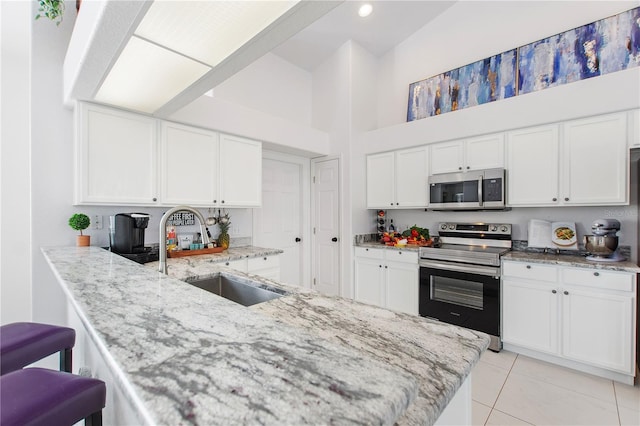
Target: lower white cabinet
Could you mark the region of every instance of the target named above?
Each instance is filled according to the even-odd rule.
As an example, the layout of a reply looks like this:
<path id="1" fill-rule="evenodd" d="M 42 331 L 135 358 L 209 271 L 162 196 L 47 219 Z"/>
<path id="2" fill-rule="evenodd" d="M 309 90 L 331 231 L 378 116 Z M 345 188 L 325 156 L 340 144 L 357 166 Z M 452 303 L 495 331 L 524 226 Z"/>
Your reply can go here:
<path id="1" fill-rule="evenodd" d="M 418 252 L 390 249 L 380 249 L 355 247 L 355 288 L 354 297 L 356 301 L 370 304 L 409 314 L 418 315 L 418 291 L 419 279 Z"/>
<path id="2" fill-rule="evenodd" d="M 504 261 L 502 286 L 503 298 L 503 343 L 545 354 L 633 377 L 635 354 L 634 345 L 636 289 L 636 275 L 629 272 L 558 266 L 524 262 Z"/>
<path id="3" fill-rule="evenodd" d="M 224 265 L 235 270 L 273 280 L 280 280 L 280 268 L 279 255 L 269 255 L 271 256 L 266 256 L 233 260 L 224 262 Z"/>
<path id="4" fill-rule="evenodd" d="M 279 255 L 271 255 L 273 256 L 256 257 L 247 259 L 247 272 L 251 274 L 260 276 L 267 279 L 276 280 L 276 281 L 280 279 L 280 270 Z"/>

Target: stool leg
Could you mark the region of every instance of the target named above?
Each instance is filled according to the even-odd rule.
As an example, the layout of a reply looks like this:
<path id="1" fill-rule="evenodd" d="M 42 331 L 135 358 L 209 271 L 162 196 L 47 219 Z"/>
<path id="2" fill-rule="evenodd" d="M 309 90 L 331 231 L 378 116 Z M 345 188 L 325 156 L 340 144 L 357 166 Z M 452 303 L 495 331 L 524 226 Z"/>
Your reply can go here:
<path id="1" fill-rule="evenodd" d="M 62 351 L 60 351 L 60 371 L 63 371 L 71 373 L 72 371 L 72 350 L 71 348 L 67 348 Z"/>
<path id="2" fill-rule="evenodd" d="M 102 413 L 103 412 L 99 411 L 98 412 L 92 413 L 89 417 L 85 418 L 85 426 L 102 426 Z"/>

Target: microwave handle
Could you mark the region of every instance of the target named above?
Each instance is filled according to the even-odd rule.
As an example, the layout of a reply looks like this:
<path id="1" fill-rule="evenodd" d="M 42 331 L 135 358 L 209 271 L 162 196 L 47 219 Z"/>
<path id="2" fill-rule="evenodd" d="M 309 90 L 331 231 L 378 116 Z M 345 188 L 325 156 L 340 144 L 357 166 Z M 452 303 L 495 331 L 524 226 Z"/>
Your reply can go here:
<path id="1" fill-rule="evenodd" d="M 478 178 L 478 202 L 480 207 L 484 206 L 483 205 L 483 177 L 481 174 Z"/>

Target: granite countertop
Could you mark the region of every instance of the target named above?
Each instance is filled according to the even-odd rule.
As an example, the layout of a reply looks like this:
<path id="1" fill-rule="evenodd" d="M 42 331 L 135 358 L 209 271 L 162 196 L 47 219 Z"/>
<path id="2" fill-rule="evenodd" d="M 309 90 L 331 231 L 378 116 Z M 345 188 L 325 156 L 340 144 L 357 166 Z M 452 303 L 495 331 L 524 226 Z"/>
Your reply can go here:
<path id="1" fill-rule="evenodd" d="M 361 424 L 433 424 L 488 346 L 489 338 L 484 334 L 414 316 L 399 314 L 337 297 L 333 297 L 232 271 L 211 259 L 211 255 L 169 259 L 169 276 L 158 273 L 152 265 L 140 265 L 98 248 L 43 248 L 44 255 L 95 343 L 113 363 L 114 376 L 133 393 L 131 400 L 136 401 L 141 422 L 149 424 L 222 424 L 235 423 L 302 424 L 356 423 Z M 257 285 L 279 287 L 287 296 L 247 308 L 196 288 L 180 280 L 227 273 Z"/>
<path id="2" fill-rule="evenodd" d="M 520 251 L 512 251 L 503 256 L 501 260 L 506 260 L 526 262 L 551 264 L 586 268 L 628 272 L 636 273 L 640 273 L 640 267 L 631 261 L 609 262 L 603 262 L 591 261 L 580 255 L 559 254 L 551 253 L 540 253 Z"/>
<path id="3" fill-rule="evenodd" d="M 407 245 L 402 247 L 396 246 L 389 246 L 382 244 L 378 242 L 361 242 L 353 245 L 356 247 L 372 248 L 379 249 L 395 250 L 410 251 L 419 251 L 420 246 L 416 245 L 411 245 L 407 244 Z"/>

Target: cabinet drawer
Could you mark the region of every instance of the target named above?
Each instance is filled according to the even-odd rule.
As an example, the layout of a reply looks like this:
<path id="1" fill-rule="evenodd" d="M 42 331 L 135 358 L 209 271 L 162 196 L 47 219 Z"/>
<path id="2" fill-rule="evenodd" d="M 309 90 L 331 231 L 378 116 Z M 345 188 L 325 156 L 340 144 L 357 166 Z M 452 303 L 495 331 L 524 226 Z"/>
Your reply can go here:
<path id="1" fill-rule="evenodd" d="M 227 261 L 223 263 L 226 266 L 233 269 L 243 272 L 247 272 L 247 260 L 245 259 L 239 259 L 237 260 Z"/>
<path id="2" fill-rule="evenodd" d="M 505 276 L 520 278 L 531 280 L 541 281 L 556 282 L 557 280 L 557 268 L 554 266 L 549 266 L 536 263 L 520 262 L 512 262 L 504 261 L 502 267 L 504 277 Z"/>
<path id="3" fill-rule="evenodd" d="M 623 291 L 633 291 L 633 274 L 629 273 L 581 268 L 564 268 L 562 272 L 563 283 L 605 289 Z"/>
<path id="4" fill-rule="evenodd" d="M 417 264 L 418 260 L 418 252 L 414 251 L 396 250 L 386 250 L 386 260 L 396 262 L 400 262 L 413 263 Z"/>
<path id="5" fill-rule="evenodd" d="M 274 268 L 279 268 L 279 256 L 275 255 L 276 256 L 267 256 L 251 258 L 248 259 L 248 271 L 250 272 L 263 269 Z"/>
<path id="6" fill-rule="evenodd" d="M 376 249 L 365 247 L 355 247 L 355 257 L 368 258 L 373 259 L 377 259 L 381 260 L 384 259 L 384 249 Z"/>

